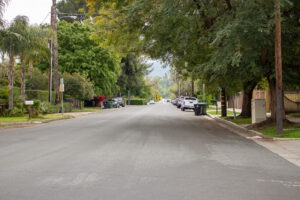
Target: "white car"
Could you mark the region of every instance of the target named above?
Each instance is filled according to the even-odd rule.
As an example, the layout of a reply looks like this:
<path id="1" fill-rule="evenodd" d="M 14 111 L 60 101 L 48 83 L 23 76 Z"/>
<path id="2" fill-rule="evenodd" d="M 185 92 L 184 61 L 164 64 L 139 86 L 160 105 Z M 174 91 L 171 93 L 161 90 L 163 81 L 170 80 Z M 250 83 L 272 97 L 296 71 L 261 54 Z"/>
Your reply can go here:
<path id="1" fill-rule="evenodd" d="M 154 100 L 150 100 L 149 102 L 150 106 L 151 104 L 155 104 Z"/>
<path id="2" fill-rule="evenodd" d="M 184 111 L 186 110 L 184 109 L 194 109 L 194 105 L 198 103 L 198 99 L 194 97 L 184 97 L 184 98 L 181 103 L 181 110 Z"/>

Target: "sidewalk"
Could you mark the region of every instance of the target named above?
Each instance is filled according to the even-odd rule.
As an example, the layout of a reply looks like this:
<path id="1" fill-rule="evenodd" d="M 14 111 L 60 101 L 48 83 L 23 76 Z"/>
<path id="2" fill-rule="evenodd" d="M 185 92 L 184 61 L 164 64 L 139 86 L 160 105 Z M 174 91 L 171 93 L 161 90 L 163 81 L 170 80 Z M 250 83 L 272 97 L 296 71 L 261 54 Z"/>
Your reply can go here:
<path id="1" fill-rule="evenodd" d="M 226 120 L 221 119 L 219 116 L 214 115 L 210 115 L 208 114 L 209 117 L 213 119 L 220 125 L 225 128 L 246 138 L 251 140 L 273 152 L 292 163 L 300 167 L 300 139 L 295 139 L 275 138 L 267 137 L 257 132 L 249 130 L 243 127 L 233 123 Z"/>

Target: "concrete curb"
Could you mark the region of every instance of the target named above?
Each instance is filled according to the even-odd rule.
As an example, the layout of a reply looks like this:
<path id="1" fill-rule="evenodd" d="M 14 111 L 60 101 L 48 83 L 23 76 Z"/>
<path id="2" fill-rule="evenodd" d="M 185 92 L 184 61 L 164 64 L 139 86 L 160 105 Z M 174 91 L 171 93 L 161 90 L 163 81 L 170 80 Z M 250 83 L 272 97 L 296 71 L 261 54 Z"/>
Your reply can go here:
<path id="1" fill-rule="evenodd" d="M 261 137 L 262 138 L 266 140 L 276 140 L 273 137 L 267 136 L 263 134 L 253 130 L 250 130 L 244 127 L 242 127 L 232 122 L 222 119 L 218 117 L 215 117 L 210 114 L 208 114 L 206 115 L 213 119 L 220 123 L 221 123 L 227 126 L 230 130 L 233 129 L 237 131 L 240 131 L 248 135 L 250 136 L 248 137 L 252 137 L 248 134 L 250 134 Z"/>

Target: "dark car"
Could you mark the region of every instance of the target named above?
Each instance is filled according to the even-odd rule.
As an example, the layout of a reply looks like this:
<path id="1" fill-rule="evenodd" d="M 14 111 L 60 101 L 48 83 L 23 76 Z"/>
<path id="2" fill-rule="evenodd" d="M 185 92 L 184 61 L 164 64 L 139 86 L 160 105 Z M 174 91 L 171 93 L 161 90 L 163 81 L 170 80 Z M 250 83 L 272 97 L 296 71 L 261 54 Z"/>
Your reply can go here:
<path id="1" fill-rule="evenodd" d="M 119 108 L 120 106 L 119 102 L 117 98 L 113 98 L 111 99 L 113 106 L 113 108 Z"/>

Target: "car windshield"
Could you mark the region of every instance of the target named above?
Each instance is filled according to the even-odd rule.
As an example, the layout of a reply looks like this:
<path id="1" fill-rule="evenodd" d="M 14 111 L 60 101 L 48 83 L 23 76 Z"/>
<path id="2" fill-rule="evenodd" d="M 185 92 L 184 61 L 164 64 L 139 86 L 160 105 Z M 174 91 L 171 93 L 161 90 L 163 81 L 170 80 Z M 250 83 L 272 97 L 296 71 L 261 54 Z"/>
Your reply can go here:
<path id="1" fill-rule="evenodd" d="M 185 98 L 185 100 L 196 100 L 196 98 Z"/>

